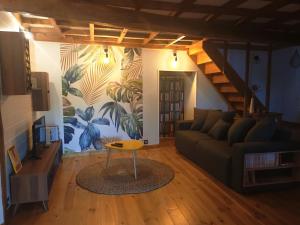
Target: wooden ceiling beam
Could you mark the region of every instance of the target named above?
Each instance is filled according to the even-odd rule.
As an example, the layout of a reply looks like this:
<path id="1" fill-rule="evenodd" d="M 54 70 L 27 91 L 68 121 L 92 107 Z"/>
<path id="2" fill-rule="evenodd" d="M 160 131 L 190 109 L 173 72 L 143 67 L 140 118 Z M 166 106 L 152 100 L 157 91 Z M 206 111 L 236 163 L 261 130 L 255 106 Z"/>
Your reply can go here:
<path id="1" fill-rule="evenodd" d="M 40 26 L 44 25 L 51 26 L 53 25 L 51 21 L 48 19 L 44 19 L 32 18 L 24 17 L 21 15 L 20 14 L 21 21 L 22 19 L 22 24 L 27 25 L 32 25 L 30 24 L 38 25 L 42 25 Z"/>
<path id="2" fill-rule="evenodd" d="M 56 19 L 49 18 L 49 21 L 51 25 L 53 25 L 55 32 L 59 33 L 61 36 L 65 36 L 64 35 L 61 29 L 57 24 L 55 20 Z"/>
<path id="3" fill-rule="evenodd" d="M 206 17 L 205 20 L 206 22 L 210 22 L 214 20 L 222 14 L 228 14 L 224 12 L 225 11 L 228 10 L 232 9 L 246 1 L 247 0 L 232 0 L 228 2 L 221 6 L 224 11 L 211 14 Z"/>
<path id="4" fill-rule="evenodd" d="M 34 35 L 34 39 L 38 41 L 60 42 L 70 43 L 87 44 L 98 44 L 107 45 L 118 46 L 129 47 L 134 48 L 132 47 L 137 47 L 141 48 L 144 47 L 143 43 L 136 42 L 136 43 L 131 42 L 131 43 L 127 42 L 123 42 L 119 44 L 113 39 L 95 38 L 94 42 L 90 41 L 89 37 L 80 37 L 76 36 L 72 37 L 73 36 L 68 36 L 64 38 L 57 36 L 47 34 L 43 33 L 36 33 L 32 35 Z M 168 48 L 168 49 L 181 50 L 186 50 L 188 46 L 182 45 L 174 45 L 169 47 Z M 148 43 L 147 48 L 161 49 L 165 48 L 165 45 L 155 44 L 149 44 Z"/>
<path id="5" fill-rule="evenodd" d="M 239 20 L 236 24 L 237 25 L 241 25 L 251 21 L 252 20 L 257 17 L 258 17 L 263 14 L 268 13 L 272 15 L 278 9 L 290 3 L 286 0 L 275 0 L 277 1 L 273 1 L 269 4 L 262 8 L 253 12 L 252 15 L 243 17 L 243 18 Z M 281 16 L 281 18 L 283 17 L 287 18 L 291 18 L 290 16 L 284 15 L 286 16 Z M 278 17 L 274 17 L 272 18 L 276 18 Z"/>
<path id="6" fill-rule="evenodd" d="M 220 38 L 230 40 L 251 40 L 288 42 L 299 43 L 300 39 L 299 35 L 285 35 L 284 33 L 274 34 L 270 32 L 258 32 L 250 26 L 245 26 L 233 29 L 231 24 L 223 24 L 221 25 L 209 24 L 199 21 L 192 20 L 159 15 L 105 6 L 99 3 L 91 3 L 86 1 L 80 0 L 73 1 L 69 0 L 62 1 L 54 0 L 46 0 L 42 1 L 38 0 L 32 0 L 28 1 L 16 0 L 12 1 L 8 0 L 1 0 L 0 9 L 14 12 L 23 11 L 31 13 L 35 15 L 55 18 L 57 20 L 70 20 L 94 23 L 96 25 L 121 27 L 125 27 L 129 29 L 145 30 L 153 32 L 165 32 L 181 34 L 200 37 L 215 38 Z"/>
<path id="7" fill-rule="evenodd" d="M 123 29 L 121 32 L 119 37 L 117 41 L 118 44 L 121 44 L 126 35 L 128 31 L 128 29 L 124 28 Z"/>
<path id="8" fill-rule="evenodd" d="M 185 9 L 188 8 L 192 7 L 194 2 L 196 1 L 194 0 L 182 0 L 182 2 L 178 5 L 178 9 L 174 16 L 177 17 L 182 13 L 187 10 Z"/>
<path id="9" fill-rule="evenodd" d="M 95 32 L 94 28 L 94 24 L 92 23 L 89 24 L 89 29 L 90 41 L 93 42 L 94 42 L 94 30 Z"/>
<path id="10" fill-rule="evenodd" d="M 182 35 L 178 37 L 178 38 L 166 45 L 166 48 L 171 46 L 183 39 L 185 38 L 185 35 Z"/>
<path id="11" fill-rule="evenodd" d="M 152 40 L 160 33 L 157 32 L 150 32 L 149 37 L 144 39 L 143 44 L 144 45 L 146 45 Z"/>
<path id="12" fill-rule="evenodd" d="M 215 6 L 200 4 L 192 4 L 184 6 L 184 12 L 204 13 L 211 14 L 226 14 L 244 16 L 249 16 L 253 14 L 256 10 L 251 9 L 241 8 L 232 7 L 224 8 L 224 6 Z M 180 3 L 169 2 L 165 2 L 154 0 L 149 1 L 139 1 L 142 9 L 159 10 L 172 11 L 176 11 L 180 10 Z M 115 7 L 130 7 L 135 8 L 135 6 L 131 0 L 105 0 L 100 2 L 103 4 Z M 271 12 L 273 13 L 265 12 L 260 12 L 260 17 L 271 17 L 273 16 L 278 17 L 287 16 L 291 14 L 287 12 L 276 12 Z M 299 0 L 287 0 L 288 3 L 299 3 Z M 98 0 L 88 0 L 97 4 Z M 300 15 L 295 15 L 295 17 L 300 18 Z M 238 5 L 238 2 L 234 4 L 234 5 Z M 273 1 L 279 1 L 275 0 Z"/>

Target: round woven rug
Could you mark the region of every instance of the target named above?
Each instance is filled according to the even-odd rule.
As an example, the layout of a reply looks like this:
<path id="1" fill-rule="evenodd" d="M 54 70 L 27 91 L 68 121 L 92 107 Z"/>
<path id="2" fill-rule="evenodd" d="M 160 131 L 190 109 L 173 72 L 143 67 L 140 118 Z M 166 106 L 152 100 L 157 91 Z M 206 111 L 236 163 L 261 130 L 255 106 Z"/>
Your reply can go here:
<path id="1" fill-rule="evenodd" d="M 174 177 L 174 171 L 169 166 L 154 160 L 139 158 L 137 158 L 137 179 L 134 178 L 133 162 L 131 158 L 112 159 L 109 167 L 105 169 L 105 162 L 102 162 L 91 165 L 84 168 L 79 172 L 76 178 L 77 184 L 83 188 L 95 193 L 112 195 L 119 194 L 126 194 L 141 193 L 151 191 L 161 187 L 169 183 Z"/>

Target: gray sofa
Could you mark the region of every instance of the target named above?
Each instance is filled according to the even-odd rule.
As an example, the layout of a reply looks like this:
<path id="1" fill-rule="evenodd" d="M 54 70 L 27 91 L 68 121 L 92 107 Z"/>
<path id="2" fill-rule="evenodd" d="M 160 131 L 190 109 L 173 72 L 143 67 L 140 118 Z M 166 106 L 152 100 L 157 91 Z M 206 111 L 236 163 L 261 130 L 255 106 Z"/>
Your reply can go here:
<path id="1" fill-rule="evenodd" d="M 243 188 L 244 155 L 247 153 L 252 153 L 271 152 L 287 150 L 295 150 L 299 149 L 299 144 L 288 140 L 285 138 L 281 138 L 285 135 L 277 135 L 276 139 L 273 139 L 269 141 L 247 142 L 240 142 L 229 145 L 227 139 L 221 140 L 217 140 L 206 133 L 196 130 L 191 130 L 191 128 L 193 121 L 178 121 L 177 123 L 175 135 L 175 144 L 178 152 L 194 162 L 211 175 L 221 181 L 221 182 L 239 192 L 250 191 Z"/>

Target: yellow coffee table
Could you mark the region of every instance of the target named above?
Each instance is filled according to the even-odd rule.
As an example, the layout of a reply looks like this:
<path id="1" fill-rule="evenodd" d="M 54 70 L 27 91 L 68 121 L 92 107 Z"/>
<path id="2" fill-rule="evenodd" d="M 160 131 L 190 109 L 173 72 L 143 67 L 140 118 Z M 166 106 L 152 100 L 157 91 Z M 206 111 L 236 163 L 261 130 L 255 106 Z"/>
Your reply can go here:
<path id="1" fill-rule="evenodd" d="M 134 173 L 135 179 L 137 179 L 137 175 L 136 160 L 136 155 L 138 150 L 142 149 L 144 145 L 143 142 L 144 141 L 136 140 L 121 140 L 123 141 L 118 141 L 109 143 L 104 146 L 107 148 L 107 155 L 106 168 L 110 167 L 109 166 L 111 156 L 111 152 L 112 150 L 116 150 L 122 152 L 132 152 L 133 162 L 134 169 Z M 115 143 L 120 143 L 124 145 L 122 147 L 114 146 Z"/>

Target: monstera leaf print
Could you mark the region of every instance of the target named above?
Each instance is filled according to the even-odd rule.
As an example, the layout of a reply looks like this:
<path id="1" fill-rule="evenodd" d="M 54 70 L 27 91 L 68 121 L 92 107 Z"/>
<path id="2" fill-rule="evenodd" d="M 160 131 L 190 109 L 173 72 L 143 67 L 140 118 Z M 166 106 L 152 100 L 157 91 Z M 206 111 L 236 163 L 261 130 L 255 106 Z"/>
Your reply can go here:
<path id="1" fill-rule="evenodd" d="M 142 80 L 141 74 L 142 70 L 141 63 L 141 50 L 137 48 L 124 48 L 124 57 L 121 64 L 122 76 L 120 82 L 110 82 L 107 86 L 106 93 L 113 101 L 104 104 L 99 111 L 103 111 L 102 116 L 103 118 L 107 113 L 118 131 L 119 127 L 128 134 L 129 137 L 133 139 L 138 139 L 142 138 L 143 132 L 143 119 L 142 96 Z M 130 106 L 128 107 L 123 106 L 124 104 Z"/>
<path id="2" fill-rule="evenodd" d="M 125 82 L 120 84 L 121 83 L 115 82 L 110 82 L 107 87 L 107 95 L 113 99 L 114 100 L 120 102 L 129 103 L 135 100 L 138 100 L 142 98 L 142 81 L 140 80 L 129 80 Z"/>
<path id="3" fill-rule="evenodd" d="M 82 78 L 84 74 L 82 68 L 78 65 L 76 64 L 67 70 L 65 74 L 62 78 L 62 93 L 65 97 L 66 96 L 69 94 L 75 95 L 76 96 L 81 97 L 83 96 L 80 90 L 76 89 L 78 88 L 71 87 L 71 85 Z"/>
<path id="4" fill-rule="evenodd" d="M 121 120 L 121 127 L 128 135 L 131 139 L 141 139 L 143 135 L 143 106 L 137 102 L 133 103 L 131 103 L 131 105 L 132 113 L 124 114 L 122 115 Z"/>

